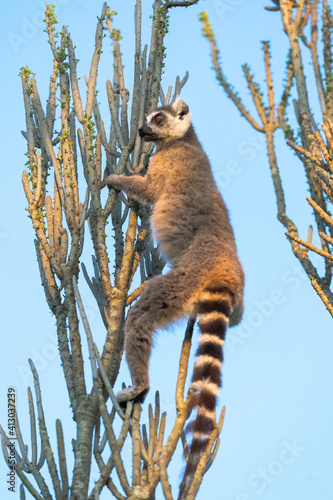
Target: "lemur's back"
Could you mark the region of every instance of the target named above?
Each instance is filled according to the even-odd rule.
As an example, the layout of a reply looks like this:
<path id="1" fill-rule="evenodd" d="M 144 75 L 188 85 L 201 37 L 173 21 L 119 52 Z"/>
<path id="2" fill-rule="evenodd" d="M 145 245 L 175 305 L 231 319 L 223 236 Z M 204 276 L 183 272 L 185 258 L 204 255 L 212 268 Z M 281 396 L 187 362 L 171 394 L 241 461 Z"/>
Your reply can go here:
<path id="1" fill-rule="evenodd" d="M 179 318 L 186 315 L 197 319 L 201 333 L 191 384 L 192 395 L 187 410 L 196 409 L 196 417 L 192 425 L 192 442 L 183 481 L 180 489 L 179 500 L 186 498 L 201 456 L 205 450 L 211 433 L 215 426 L 215 412 L 217 396 L 221 386 L 221 373 L 223 357 L 222 347 L 224 343 L 227 326 L 233 326 L 241 320 L 243 309 L 244 274 L 238 258 L 234 236 L 226 207 L 214 181 L 209 161 L 202 148 L 193 129 L 188 106 L 183 100 L 172 105 L 159 108 L 149 115 L 146 124 L 138 130 L 143 139 L 157 143 L 157 149 L 151 160 L 146 176 L 109 176 L 106 181 L 108 185 L 125 191 L 129 197 L 153 206 L 151 224 L 160 248 L 172 267 L 168 274 L 156 276 L 149 281 L 135 305 L 130 309 L 125 326 L 125 342 L 126 356 L 131 374 L 133 386 L 125 389 L 116 396 L 121 403 L 129 400 L 142 401 L 149 388 L 148 368 L 151 349 L 153 332 Z"/>
<path id="2" fill-rule="evenodd" d="M 155 236 L 162 252 L 170 263 L 175 264 L 190 248 L 197 240 L 202 244 L 213 245 L 215 240 L 215 256 L 224 251 L 236 252 L 233 233 L 230 223 L 227 209 L 214 181 L 209 161 L 196 137 L 192 125 L 184 140 L 175 141 L 172 147 L 159 147 L 150 162 L 148 173 L 149 182 L 156 186 L 156 193 L 151 220 Z"/>

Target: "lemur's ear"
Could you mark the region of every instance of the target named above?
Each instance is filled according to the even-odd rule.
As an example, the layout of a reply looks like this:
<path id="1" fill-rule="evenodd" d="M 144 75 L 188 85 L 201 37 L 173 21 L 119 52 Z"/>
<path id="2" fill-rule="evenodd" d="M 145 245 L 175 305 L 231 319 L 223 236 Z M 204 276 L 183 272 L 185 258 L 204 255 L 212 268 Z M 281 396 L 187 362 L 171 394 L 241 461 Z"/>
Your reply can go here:
<path id="1" fill-rule="evenodd" d="M 177 113 L 176 114 L 182 117 L 188 114 L 189 112 L 189 107 L 185 101 L 181 99 L 177 99 L 172 105 L 173 110 Z"/>

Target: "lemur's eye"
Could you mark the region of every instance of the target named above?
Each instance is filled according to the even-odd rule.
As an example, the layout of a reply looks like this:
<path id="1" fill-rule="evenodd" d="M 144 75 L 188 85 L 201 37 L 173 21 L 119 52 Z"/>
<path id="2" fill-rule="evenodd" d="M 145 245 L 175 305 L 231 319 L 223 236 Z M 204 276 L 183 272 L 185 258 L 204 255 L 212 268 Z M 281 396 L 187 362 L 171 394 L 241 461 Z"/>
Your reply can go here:
<path id="1" fill-rule="evenodd" d="M 162 116 L 161 115 L 157 115 L 156 117 L 155 115 L 155 121 L 160 122 L 162 120 Z"/>

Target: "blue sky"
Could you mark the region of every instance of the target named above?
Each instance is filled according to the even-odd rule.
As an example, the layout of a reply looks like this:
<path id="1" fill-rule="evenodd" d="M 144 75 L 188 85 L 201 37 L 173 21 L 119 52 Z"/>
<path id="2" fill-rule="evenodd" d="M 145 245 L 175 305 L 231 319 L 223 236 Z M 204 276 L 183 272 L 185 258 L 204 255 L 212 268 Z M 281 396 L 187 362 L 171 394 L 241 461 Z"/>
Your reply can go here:
<path id="1" fill-rule="evenodd" d="M 163 84 L 165 89 L 188 70 L 191 75 L 181 95 L 189 104 L 197 133 L 212 163 L 214 175 L 229 208 L 246 277 L 245 316 L 242 324 L 230 330 L 226 346 L 220 406 L 226 404 L 226 414 L 219 453 L 200 490 L 197 499 L 250 500 L 292 498 L 331 500 L 333 496 L 331 465 L 333 404 L 332 365 L 333 338 L 331 318 L 311 287 L 300 265 L 293 255 L 281 225 L 276 218 L 276 206 L 263 138 L 244 121 L 218 85 L 211 67 L 208 43 L 201 36 L 198 13 L 206 9 L 211 19 L 221 53 L 225 73 L 243 97 L 248 109 L 254 110 L 242 75 L 241 64 L 249 62 L 257 81 L 264 84 L 263 57 L 260 40 L 271 40 L 273 75 L 278 97 L 281 93 L 288 42 L 282 32 L 279 14 L 267 13 L 263 8 L 269 0 L 250 2 L 243 0 L 200 0 L 198 5 L 187 9 L 173 9 L 170 20 L 170 31 L 166 38 L 167 54 Z M 21 176 L 25 161 L 25 142 L 20 132 L 25 126 L 22 92 L 18 76 L 19 68 L 27 64 L 36 73 L 39 91 L 45 103 L 53 58 L 41 22 L 43 18 L 43 2 L 20 0 L 3 4 L 0 29 L 3 74 L 1 79 L 2 111 L 1 131 L 3 180 L 0 186 L 1 213 L 0 222 L 1 330 L 2 334 L 0 395 L 1 423 L 6 424 L 6 392 L 9 385 L 16 388 L 23 435 L 29 443 L 28 410 L 25 388 L 32 383 L 26 359 L 32 356 L 38 368 L 50 438 L 54 444 L 55 418 L 63 420 L 69 456 L 74 429 L 57 352 L 54 319 L 47 308 L 39 277 L 33 242 L 34 234 L 25 209 L 26 203 L 21 182 Z M 148 401 L 152 400 L 156 389 L 160 389 L 162 410 L 168 411 L 167 426 L 171 427 L 174 416 L 174 386 L 184 325 L 176 325 L 169 332 L 158 335 L 151 362 L 151 391 Z M 61 0 L 56 11 L 60 22 L 69 26 L 79 61 L 78 75 L 88 73 L 93 49 L 96 18 L 101 13 L 102 1 Z M 285 191 L 288 214 L 297 225 L 301 237 L 305 237 L 313 216 L 305 199 L 308 194 L 302 166 L 284 144 L 282 135 L 278 133 L 276 139 L 278 159 Z M 133 0 L 111 2 L 110 7 L 119 12 L 114 24 L 123 32 L 122 48 L 127 86 L 131 89 L 133 53 Z M 110 41 L 106 37 L 98 77 L 98 86 L 104 120 L 109 120 L 105 93 L 105 80 L 112 77 Z M 100 346 L 105 334 L 94 301 L 81 278 L 80 287 L 95 340 Z M 145 1 L 143 11 L 143 41 L 149 43 L 151 2 Z M 0 462 L 0 493 L 4 500 L 19 497 L 7 492 L 4 463 Z M 170 467 L 174 495 L 182 465 L 180 453 Z M 315 111 L 318 107 L 309 61 L 304 59 L 311 91 L 311 106 Z M 88 243 L 83 258 L 91 273 L 90 247 Z M 130 382 L 125 365 L 117 384 L 117 390 L 123 380 Z M 147 421 L 147 403 L 143 409 L 142 422 Z M 98 477 L 94 467 L 91 478 Z M 159 490 L 157 500 L 163 499 Z"/>

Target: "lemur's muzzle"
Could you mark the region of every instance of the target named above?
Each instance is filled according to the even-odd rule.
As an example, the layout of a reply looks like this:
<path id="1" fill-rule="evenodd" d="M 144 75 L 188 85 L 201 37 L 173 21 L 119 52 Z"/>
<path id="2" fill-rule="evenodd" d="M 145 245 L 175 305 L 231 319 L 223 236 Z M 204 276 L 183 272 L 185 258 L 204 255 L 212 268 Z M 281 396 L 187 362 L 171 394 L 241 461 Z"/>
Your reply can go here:
<path id="1" fill-rule="evenodd" d="M 146 125 L 141 126 L 138 130 L 140 137 L 150 136 L 152 135 L 152 131 L 151 128 Z"/>

